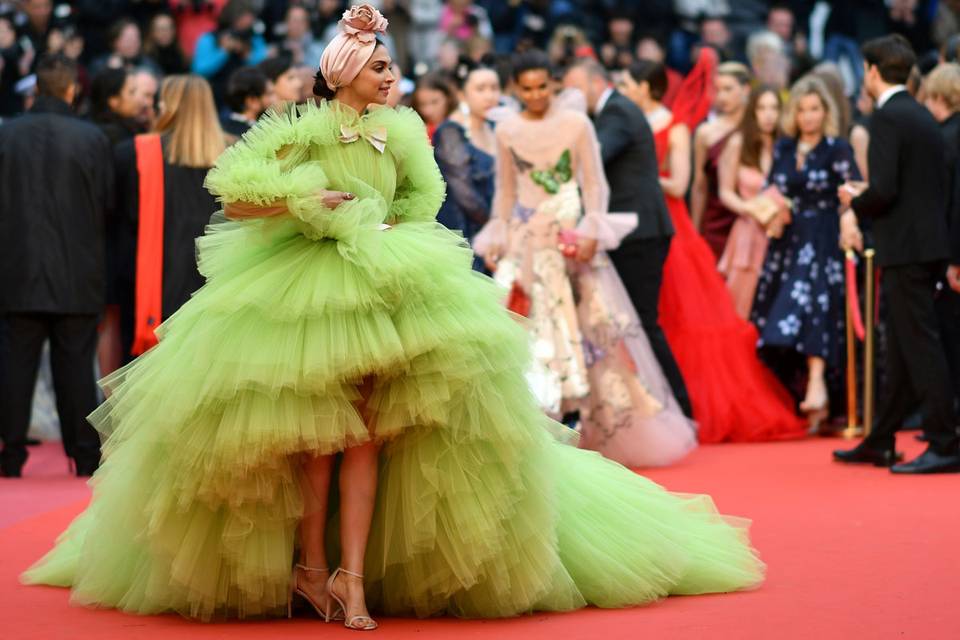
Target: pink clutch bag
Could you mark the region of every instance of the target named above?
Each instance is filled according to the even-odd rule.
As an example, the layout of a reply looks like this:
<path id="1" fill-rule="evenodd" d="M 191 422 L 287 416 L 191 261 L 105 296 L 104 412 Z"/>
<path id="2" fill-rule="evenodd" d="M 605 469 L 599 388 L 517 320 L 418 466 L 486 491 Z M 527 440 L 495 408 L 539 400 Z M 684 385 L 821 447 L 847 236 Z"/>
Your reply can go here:
<path id="1" fill-rule="evenodd" d="M 578 248 L 579 239 L 579 235 L 574 229 L 562 229 L 558 235 L 558 248 L 563 255 L 568 258 L 572 258 L 576 256 Z"/>

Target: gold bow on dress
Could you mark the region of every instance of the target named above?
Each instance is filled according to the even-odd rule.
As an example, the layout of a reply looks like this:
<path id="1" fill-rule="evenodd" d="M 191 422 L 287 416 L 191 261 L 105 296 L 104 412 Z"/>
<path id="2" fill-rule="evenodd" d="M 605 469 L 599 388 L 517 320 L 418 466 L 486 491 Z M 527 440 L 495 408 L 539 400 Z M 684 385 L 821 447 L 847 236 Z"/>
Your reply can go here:
<path id="1" fill-rule="evenodd" d="M 338 139 L 342 142 L 347 144 L 355 142 L 362 138 L 372 145 L 374 148 L 382 154 L 385 150 L 387 139 L 387 131 L 385 126 L 365 126 L 362 124 L 358 126 L 353 126 L 341 123 L 340 128 L 341 134 Z"/>

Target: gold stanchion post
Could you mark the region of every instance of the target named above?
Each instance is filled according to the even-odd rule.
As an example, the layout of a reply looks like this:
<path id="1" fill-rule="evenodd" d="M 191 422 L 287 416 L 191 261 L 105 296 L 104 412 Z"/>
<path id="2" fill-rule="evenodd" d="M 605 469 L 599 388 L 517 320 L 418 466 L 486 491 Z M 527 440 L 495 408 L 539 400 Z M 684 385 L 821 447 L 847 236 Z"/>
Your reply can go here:
<path id="1" fill-rule="evenodd" d="M 863 435 L 868 436 L 871 430 L 874 414 L 874 386 L 875 382 L 874 353 L 874 321 L 876 310 L 876 297 L 874 268 L 875 249 L 867 249 L 864 253 L 866 263 L 865 274 L 865 320 L 864 370 L 863 415 Z"/>
<path id="2" fill-rule="evenodd" d="M 857 409 L 856 345 L 856 338 L 853 324 L 852 305 L 859 305 L 859 300 L 851 300 L 849 294 L 851 288 L 847 287 L 845 310 L 846 330 L 847 368 L 846 372 L 847 400 L 847 425 L 842 435 L 846 439 L 852 439 L 860 436 L 860 430 L 857 421 L 858 414 Z M 845 255 L 848 261 L 854 258 L 853 250 L 848 250 Z"/>

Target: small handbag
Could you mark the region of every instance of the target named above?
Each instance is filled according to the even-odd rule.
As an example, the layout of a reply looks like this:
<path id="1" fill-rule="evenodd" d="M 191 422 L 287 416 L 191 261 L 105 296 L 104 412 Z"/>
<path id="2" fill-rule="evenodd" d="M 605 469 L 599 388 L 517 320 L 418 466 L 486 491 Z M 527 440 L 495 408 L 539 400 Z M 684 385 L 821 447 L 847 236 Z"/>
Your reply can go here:
<path id="1" fill-rule="evenodd" d="M 747 210 L 748 214 L 765 227 L 775 218 L 782 213 L 789 213 L 792 204 L 790 200 L 784 197 L 775 186 L 770 186 L 753 199 L 749 201 Z"/>
<path id="2" fill-rule="evenodd" d="M 578 252 L 580 238 L 577 232 L 572 229 L 562 229 L 558 235 L 558 248 L 564 257 L 569 258 L 574 258 Z"/>
<path id="3" fill-rule="evenodd" d="M 518 281 L 515 280 L 512 285 L 508 296 L 506 305 L 508 310 L 524 317 L 529 317 L 531 306 L 531 300 Z"/>

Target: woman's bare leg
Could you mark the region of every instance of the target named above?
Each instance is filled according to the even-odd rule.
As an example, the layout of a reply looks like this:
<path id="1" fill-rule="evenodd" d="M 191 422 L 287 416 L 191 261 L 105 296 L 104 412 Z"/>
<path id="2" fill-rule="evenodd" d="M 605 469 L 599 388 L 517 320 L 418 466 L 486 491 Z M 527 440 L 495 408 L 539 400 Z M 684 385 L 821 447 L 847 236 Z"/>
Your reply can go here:
<path id="1" fill-rule="evenodd" d="M 361 576 L 364 571 L 364 559 L 376 500 L 379 452 L 379 443 L 371 442 L 344 450 L 339 476 L 341 504 L 340 508 L 341 522 L 341 568 Z M 332 589 L 346 604 L 346 617 L 347 621 L 356 616 L 369 616 L 364 599 L 363 579 L 352 575 L 340 573 Z M 375 427 L 375 419 L 365 405 L 372 385 L 368 379 L 360 388 L 364 401 L 357 407 L 372 434 Z"/>
<path id="2" fill-rule="evenodd" d="M 827 392 L 825 380 L 825 362 L 823 358 L 812 356 L 808 358 L 808 382 L 804 401 L 801 406 L 804 410 L 813 409 L 817 409 L 823 407 L 827 401 Z"/>
<path id="3" fill-rule="evenodd" d="M 325 531 L 333 462 L 333 455 L 303 457 L 301 484 L 304 505 L 304 513 L 300 525 L 300 554 L 299 563 L 315 569 L 328 568 L 325 545 Z M 296 571 L 297 586 L 308 594 L 315 604 L 325 611 L 328 597 L 326 587 L 329 571 L 310 571 L 299 568 Z"/>
<path id="4" fill-rule="evenodd" d="M 829 416 L 828 401 L 828 393 L 825 381 L 825 362 L 823 358 L 812 356 L 808 358 L 808 380 L 805 398 L 800 404 L 801 411 L 805 413 L 808 419 L 810 433 L 819 433 L 820 424 Z"/>
<path id="5" fill-rule="evenodd" d="M 363 574 L 365 553 L 370 530 L 376 496 L 379 446 L 373 442 L 345 450 L 340 473 L 341 516 L 341 567 L 356 574 Z M 346 602 L 346 616 L 348 620 L 355 616 L 367 616 L 362 579 L 342 572 L 335 582 L 334 591 Z"/>

